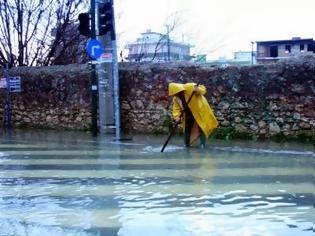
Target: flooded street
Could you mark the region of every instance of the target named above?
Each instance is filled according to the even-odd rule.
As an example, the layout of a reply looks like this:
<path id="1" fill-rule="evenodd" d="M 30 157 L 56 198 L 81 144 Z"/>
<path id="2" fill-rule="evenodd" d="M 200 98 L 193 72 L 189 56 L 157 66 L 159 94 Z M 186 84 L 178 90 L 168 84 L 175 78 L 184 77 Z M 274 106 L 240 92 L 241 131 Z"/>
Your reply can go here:
<path id="1" fill-rule="evenodd" d="M 131 136 L 131 141 L 115 142 L 113 137 L 93 138 L 88 134 L 79 132 L 35 131 L 17 131 L 10 136 L 1 132 L 0 141 L 0 236 L 32 235 L 41 236 L 88 235 L 109 236 L 113 235 L 128 236 L 184 236 L 223 235 L 300 236 L 313 235 L 314 210 L 313 205 L 313 186 L 314 161 L 312 145 L 243 141 L 225 141 L 219 140 L 208 142 L 205 150 L 194 148 L 187 149 L 183 148 L 182 136 L 171 140 L 164 153 L 159 152 L 167 136 Z"/>

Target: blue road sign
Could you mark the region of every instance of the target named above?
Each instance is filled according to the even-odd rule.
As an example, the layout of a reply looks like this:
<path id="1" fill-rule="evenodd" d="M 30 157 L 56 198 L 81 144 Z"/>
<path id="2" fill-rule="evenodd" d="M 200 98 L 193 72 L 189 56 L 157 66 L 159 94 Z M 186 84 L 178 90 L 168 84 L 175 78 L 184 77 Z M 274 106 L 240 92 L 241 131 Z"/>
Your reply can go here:
<path id="1" fill-rule="evenodd" d="M 15 77 L 10 77 L 10 92 L 14 92 L 16 93 L 21 92 L 21 77 L 17 76 Z"/>
<path id="2" fill-rule="evenodd" d="M 96 60 L 102 55 L 104 51 L 103 46 L 101 42 L 95 39 L 92 39 L 88 41 L 87 48 L 87 52 L 89 55 L 91 57 Z"/>

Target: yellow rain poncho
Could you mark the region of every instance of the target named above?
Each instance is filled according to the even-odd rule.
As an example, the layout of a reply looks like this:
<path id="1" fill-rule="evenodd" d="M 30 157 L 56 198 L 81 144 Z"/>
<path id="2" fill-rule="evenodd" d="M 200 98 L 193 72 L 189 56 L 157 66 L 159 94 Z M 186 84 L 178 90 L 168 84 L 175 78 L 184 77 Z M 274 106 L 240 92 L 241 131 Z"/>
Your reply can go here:
<path id="1" fill-rule="evenodd" d="M 212 131 L 218 126 L 218 122 L 209 104 L 204 96 L 207 93 L 205 85 L 199 85 L 197 90 L 192 97 L 188 105 L 190 109 L 197 124 L 205 135 L 208 138 Z M 169 96 L 173 96 L 173 105 L 172 114 L 175 119 L 179 117 L 183 109 L 182 101 L 175 95 L 183 90 L 184 92 L 185 99 L 187 103 L 190 98 L 196 84 L 197 83 L 188 83 L 184 84 L 174 83 L 169 83 Z M 183 130 L 185 126 L 185 115 L 184 113 L 181 126 L 182 124 Z M 197 138 L 195 137 L 190 141 L 193 141 Z"/>

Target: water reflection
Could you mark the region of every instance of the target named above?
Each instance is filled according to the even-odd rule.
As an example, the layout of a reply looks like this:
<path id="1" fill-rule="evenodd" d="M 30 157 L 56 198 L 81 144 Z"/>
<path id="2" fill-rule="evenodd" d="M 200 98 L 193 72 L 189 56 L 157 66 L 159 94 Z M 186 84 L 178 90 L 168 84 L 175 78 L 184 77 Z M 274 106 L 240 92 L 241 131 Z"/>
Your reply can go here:
<path id="1" fill-rule="evenodd" d="M 313 224 L 313 163 L 311 146 L 263 143 L 241 142 L 228 143 L 213 140 L 205 150 L 182 148 L 181 139 L 174 139 L 164 152 L 160 153 L 163 138 L 135 136 L 132 142 L 116 142 L 110 137 L 94 139 L 82 133 L 32 132 L 15 133 L 12 138 L 13 142 L 9 143 L 4 138 L 0 139 L 0 235 L 144 235 L 190 235 L 311 235 Z"/>

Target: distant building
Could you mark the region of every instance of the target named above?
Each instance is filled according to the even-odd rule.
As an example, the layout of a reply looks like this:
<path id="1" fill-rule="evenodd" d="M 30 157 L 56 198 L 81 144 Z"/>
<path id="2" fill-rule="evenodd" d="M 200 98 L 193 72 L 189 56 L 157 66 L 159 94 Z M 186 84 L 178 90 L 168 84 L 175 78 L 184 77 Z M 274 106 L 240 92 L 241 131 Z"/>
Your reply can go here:
<path id="1" fill-rule="evenodd" d="M 244 65 L 251 64 L 256 64 L 256 52 L 248 51 L 237 51 L 239 52 L 234 52 L 234 62 L 239 62 L 239 63 Z"/>
<path id="2" fill-rule="evenodd" d="M 302 39 L 298 37 L 289 40 L 264 41 L 256 41 L 257 47 L 257 63 L 264 63 L 275 62 L 283 58 L 287 58 L 295 56 L 314 55 L 314 41 L 312 38 L 308 39 Z"/>
<path id="3" fill-rule="evenodd" d="M 207 61 L 207 65 L 208 64 L 212 66 L 224 67 L 233 66 L 244 66 L 249 65 L 256 64 L 256 52 L 248 51 L 240 51 L 232 53 L 234 54 L 233 58 L 229 59 L 224 57 L 221 57 L 216 60 L 213 60 Z"/>
<path id="4" fill-rule="evenodd" d="M 141 34 L 141 37 L 134 42 L 127 45 L 127 48 L 129 51 L 127 59 L 130 61 L 182 61 L 191 59 L 190 52 L 190 45 L 184 43 L 176 42 L 170 39 L 169 35 L 152 32 L 149 30 L 146 32 Z"/>
<path id="5" fill-rule="evenodd" d="M 234 54 L 234 61 L 242 62 L 246 63 L 247 62 L 248 64 L 252 64 L 253 61 L 253 64 L 257 64 L 255 63 L 256 61 L 256 54 L 255 52 L 247 51 L 238 51 L 240 52 L 236 52 L 232 53 Z"/>

